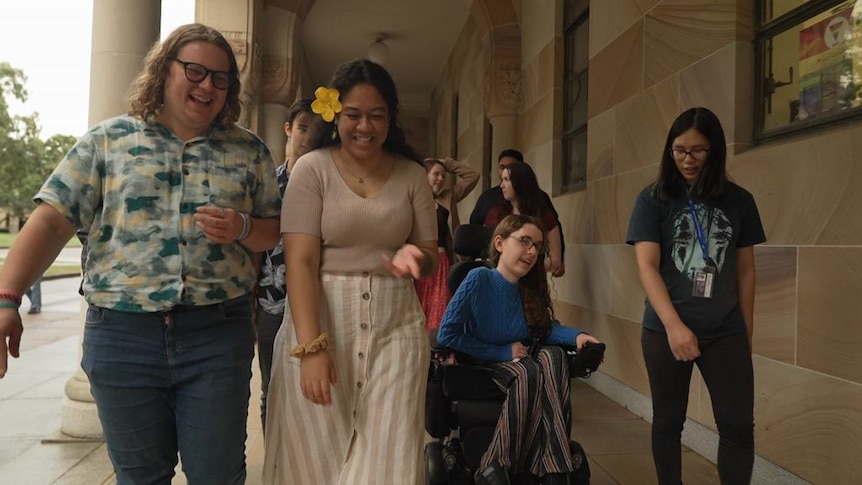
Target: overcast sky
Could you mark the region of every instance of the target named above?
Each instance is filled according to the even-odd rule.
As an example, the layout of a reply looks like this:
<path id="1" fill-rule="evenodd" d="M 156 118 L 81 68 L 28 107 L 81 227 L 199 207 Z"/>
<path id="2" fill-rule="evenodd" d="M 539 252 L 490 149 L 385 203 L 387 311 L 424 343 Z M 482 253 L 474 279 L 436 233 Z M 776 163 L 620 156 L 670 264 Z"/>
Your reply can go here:
<path id="1" fill-rule="evenodd" d="M 42 139 L 58 133 L 79 137 L 88 129 L 89 79 L 91 44 L 92 0 L 0 0 L 0 62 L 6 62 L 23 71 L 27 78 L 28 101 L 22 105 L 7 98 L 12 113 L 24 115 L 38 113 Z M 180 25 L 194 21 L 194 0 L 162 0 L 162 18 L 161 31 L 164 35 Z"/>

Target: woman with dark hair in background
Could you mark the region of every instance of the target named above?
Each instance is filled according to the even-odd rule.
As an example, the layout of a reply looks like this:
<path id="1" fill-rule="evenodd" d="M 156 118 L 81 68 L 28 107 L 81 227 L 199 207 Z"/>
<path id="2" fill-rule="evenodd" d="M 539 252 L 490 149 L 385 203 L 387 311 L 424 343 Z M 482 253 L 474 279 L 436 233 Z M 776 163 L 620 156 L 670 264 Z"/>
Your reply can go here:
<path id="1" fill-rule="evenodd" d="M 312 147 L 317 148 L 296 163 L 284 196 L 282 220 L 289 311 L 277 336 L 268 408 L 264 471 L 265 484 L 355 484 L 420 483 L 423 469 L 424 401 L 429 353 L 423 326 L 424 319 L 411 278 L 416 279 L 431 274 L 437 263 L 437 231 L 433 196 L 424 171 L 398 124 L 398 100 L 393 80 L 384 68 L 368 60 L 355 60 L 339 66 L 329 88 L 318 88 L 312 109 L 334 125 L 325 125 Z"/>
<path id="2" fill-rule="evenodd" d="M 766 240 L 753 195 L 729 180 L 726 171 L 726 141 L 719 119 L 707 108 L 691 108 L 680 115 L 669 129 L 656 181 L 641 192 L 633 209 L 626 240 L 634 246 L 640 278 L 646 297 L 642 336 L 643 353 L 649 378 L 653 407 L 652 450 L 659 483 L 663 485 L 681 484 L 681 434 L 685 420 L 693 364 L 697 364 L 710 395 L 719 435 L 718 470 L 721 482 L 727 484 L 746 484 L 750 482 L 754 458 L 753 402 L 754 390 L 751 350 L 755 291 L 755 262 L 753 246 Z"/>
<path id="3" fill-rule="evenodd" d="M 554 212 L 546 203 L 534 172 L 528 164 L 516 162 L 508 165 L 503 169 L 500 184 L 503 196 L 503 202 L 492 209 L 488 214 L 485 220 L 485 226 L 494 226 L 506 216 L 512 214 L 521 214 L 533 216 L 542 221 L 545 229 L 548 233 L 548 253 L 543 262 L 547 271 L 553 276 L 558 277 L 562 276 L 565 270 L 562 253 L 560 226 Z"/>

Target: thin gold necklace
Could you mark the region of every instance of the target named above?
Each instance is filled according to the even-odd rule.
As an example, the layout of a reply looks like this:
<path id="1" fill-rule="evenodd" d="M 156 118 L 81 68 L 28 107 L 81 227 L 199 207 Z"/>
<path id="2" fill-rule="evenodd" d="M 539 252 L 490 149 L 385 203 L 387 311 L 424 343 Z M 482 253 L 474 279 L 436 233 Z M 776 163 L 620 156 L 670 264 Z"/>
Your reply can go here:
<path id="1" fill-rule="evenodd" d="M 366 179 L 374 174 L 385 162 L 385 158 L 378 163 L 376 167 L 363 176 L 358 176 L 351 171 L 347 166 L 343 159 L 339 154 L 338 161 L 342 167 L 348 174 L 357 179 L 360 184 L 364 184 L 365 180 Z"/>

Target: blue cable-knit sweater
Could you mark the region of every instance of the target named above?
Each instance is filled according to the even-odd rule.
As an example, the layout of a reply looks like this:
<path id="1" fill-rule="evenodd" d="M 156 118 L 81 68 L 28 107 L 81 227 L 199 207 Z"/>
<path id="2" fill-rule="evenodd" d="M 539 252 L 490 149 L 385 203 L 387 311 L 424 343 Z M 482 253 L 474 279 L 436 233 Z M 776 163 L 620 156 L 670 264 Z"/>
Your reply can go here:
<path id="1" fill-rule="evenodd" d="M 517 283 L 508 282 L 495 268 L 477 268 L 469 272 L 454 294 L 447 308 L 437 335 L 438 344 L 467 354 L 482 361 L 512 361 L 511 343 L 518 342 L 527 342 L 530 338 L 528 327 L 524 315 Z M 551 332 L 546 342 L 552 344 L 575 344 L 577 336 L 581 331 L 553 322 Z"/>

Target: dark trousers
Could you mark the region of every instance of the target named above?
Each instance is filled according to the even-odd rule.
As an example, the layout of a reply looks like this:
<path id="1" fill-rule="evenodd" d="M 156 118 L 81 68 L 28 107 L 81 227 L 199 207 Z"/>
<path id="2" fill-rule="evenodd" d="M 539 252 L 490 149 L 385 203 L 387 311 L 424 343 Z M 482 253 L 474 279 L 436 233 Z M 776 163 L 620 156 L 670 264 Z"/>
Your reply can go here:
<path id="1" fill-rule="evenodd" d="M 273 315 L 265 311 L 259 304 L 256 311 L 256 325 L 259 367 L 261 372 L 261 405 L 260 403 L 262 428 L 265 434 L 266 427 L 267 399 L 273 359 L 273 351 L 275 338 L 283 320 L 283 315 Z"/>
<path id="2" fill-rule="evenodd" d="M 750 484 L 754 458 L 753 375 L 751 353 L 747 337 L 744 333 L 708 340 L 699 340 L 701 355 L 693 362 L 681 362 L 674 359 L 668 343 L 666 334 L 644 329 L 642 333 L 643 353 L 648 373 L 653 406 L 652 449 L 659 485 L 681 485 L 681 434 L 686 417 L 690 382 L 693 364 L 697 364 L 709 392 L 719 435 L 718 470 L 721 483 L 725 485 Z"/>
<path id="3" fill-rule="evenodd" d="M 88 308 L 83 339 L 82 367 L 89 378 L 110 456 L 120 485 L 145 484 L 170 485 L 180 453 L 188 483 L 202 485 L 243 484 L 246 479 L 245 448 L 247 415 L 250 393 L 251 363 L 253 356 L 253 335 L 248 297 L 244 296 L 223 303 L 199 307 L 180 307 L 170 312 L 150 313 L 129 313 L 93 306 Z"/>

